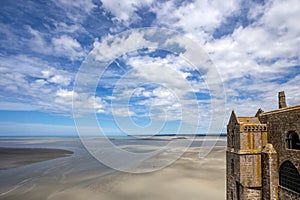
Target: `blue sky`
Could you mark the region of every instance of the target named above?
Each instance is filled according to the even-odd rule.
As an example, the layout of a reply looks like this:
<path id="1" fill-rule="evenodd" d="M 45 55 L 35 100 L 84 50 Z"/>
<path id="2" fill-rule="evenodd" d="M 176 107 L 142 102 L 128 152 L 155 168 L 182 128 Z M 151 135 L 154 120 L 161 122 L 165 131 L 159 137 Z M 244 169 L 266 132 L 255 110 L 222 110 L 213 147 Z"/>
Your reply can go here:
<path id="1" fill-rule="evenodd" d="M 84 113 L 89 112 L 96 119 L 104 134 L 110 135 L 129 134 L 155 134 L 176 133 L 181 125 L 187 134 L 195 130 L 199 133 L 204 133 L 210 129 L 213 108 L 225 113 L 224 118 L 217 121 L 224 127 L 233 108 L 238 115 L 253 116 L 258 108 L 265 110 L 277 109 L 277 92 L 285 90 L 289 105 L 300 104 L 299 84 L 300 80 L 300 25 L 297 21 L 300 17 L 300 4 L 297 0 L 283 1 L 278 0 L 266 1 L 221 0 L 178 1 L 130 0 L 126 1 L 98 0 L 17 1 L 1 1 L 0 14 L 0 135 L 12 136 L 17 135 L 77 135 L 74 121 L 82 119 L 80 125 L 84 135 L 93 135 L 99 128 L 89 118 L 74 112 L 73 97 L 76 112 Z M 173 51 L 163 49 L 146 47 L 127 52 L 130 35 L 114 47 L 118 35 L 129 31 L 147 27 L 171 30 L 191 40 L 208 54 L 218 73 L 218 79 L 207 78 L 211 70 L 201 66 L 192 66 L 188 59 L 184 59 L 185 53 L 184 45 L 174 43 Z M 92 54 L 97 58 L 105 59 L 99 52 L 104 52 L 109 56 L 117 56 L 109 62 L 102 75 L 97 77 L 97 84 L 93 94 L 83 94 L 80 90 L 76 90 L 76 79 L 84 61 Z M 221 80 L 224 94 L 223 107 L 216 107 L 213 102 L 219 101 L 209 86 Z M 163 32 L 160 37 L 151 38 L 152 44 L 159 43 L 171 38 L 163 38 Z M 135 43 L 146 38 L 146 34 L 139 38 L 138 34 L 129 42 Z M 90 72 L 90 80 L 94 75 Z M 89 84 L 89 77 L 85 83 Z"/>

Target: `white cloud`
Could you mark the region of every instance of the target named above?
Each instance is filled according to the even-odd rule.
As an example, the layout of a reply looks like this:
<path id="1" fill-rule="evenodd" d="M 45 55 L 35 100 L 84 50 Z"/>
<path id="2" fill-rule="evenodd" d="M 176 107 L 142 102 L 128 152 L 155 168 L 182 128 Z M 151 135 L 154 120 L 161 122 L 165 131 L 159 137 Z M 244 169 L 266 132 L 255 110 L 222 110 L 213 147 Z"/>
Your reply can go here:
<path id="1" fill-rule="evenodd" d="M 213 32 L 231 17 L 242 21 L 241 1 L 202 0 L 190 1 L 184 1 L 179 6 L 177 1 L 140 1 L 136 0 L 122 1 L 114 1 L 102 0 L 103 8 L 114 16 L 115 29 L 133 24 L 140 20 L 137 11 L 142 8 L 147 8 L 156 14 L 156 18 L 152 25 L 178 30 L 203 46 L 215 63 L 224 82 L 228 99 L 228 107 L 236 108 L 237 112 L 243 115 L 252 115 L 258 107 L 268 110 L 276 107 L 276 91 L 285 90 L 290 104 L 299 104 L 298 86 L 299 80 L 298 72 L 292 73 L 292 66 L 300 66 L 300 25 L 297 21 L 300 17 L 300 3 L 296 0 L 284 1 L 278 0 L 268 1 L 264 4 L 252 2 L 248 3 L 250 10 L 247 16 L 252 24 L 234 27 L 233 31 L 221 38 L 213 38 Z M 140 104 L 158 108 L 151 114 L 158 116 L 164 116 L 165 108 L 171 112 L 170 119 L 178 119 L 179 105 L 188 106 L 199 102 L 188 98 L 189 92 L 208 91 L 204 82 L 192 80 L 187 84 L 186 80 L 193 68 L 178 58 L 170 56 L 163 58 L 152 58 L 148 56 L 129 56 L 125 61 L 133 67 L 121 83 L 129 87 L 120 87 L 115 96 L 94 97 L 75 94 L 70 87 L 74 78 L 74 73 L 57 69 L 62 66 L 52 66 L 44 60 L 28 56 L 21 55 L 17 56 L 0 57 L 0 85 L 3 90 L 1 102 L 2 107 L 9 109 L 19 108 L 24 110 L 33 109 L 50 110 L 56 112 L 70 112 L 73 95 L 77 95 L 75 103 L 84 110 L 92 109 L 99 113 L 106 113 L 110 112 L 105 100 L 121 101 L 128 96 L 144 97 Z M 74 62 L 83 59 L 86 54 L 86 48 L 73 36 L 84 31 L 84 21 L 97 7 L 91 0 L 77 1 L 53 1 L 65 11 L 66 21 L 52 20 L 56 29 L 51 32 L 41 32 L 38 28 L 28 26 L 25 30 L 32 38 L 19 40 L 12 30 L 4 24 L 0 24 L 1 31 L 8 40 L 25 42 L 35 53 L 67 58 Z M 102 40 L 93 42 L 95 48 L 93 52 L 97 60 L 108 61 L 127 52 L 133 51 L 142 46 L 158 47 L 160 43 L 154 44 L 146 41 L 144 35 L 137 31 L 127 37 L 123 37 L 112 41 L 113 35 L 106 37 L 101 35 Z M 115 114 L 121 116 L 132 116 L 139 115 L 132 109 L 125 109 L 120 106 L 115 110 Z M 159 83 L 161 86 L 149 91 L 142 83 Z M 197 115 L 197 110 L 189 109 L 191 118 Z M 107 79 L 107 87 L 112 86 L 111 80 Z M 190 56 L 194 58 L 200 55 L 196 52 Z M 201 104 L 200 107 L 204 110 L 210 109 Z M 10 100 L 4 93 L 12 94 Z M 177 38 L 169 38 L 172 43 Z M 183 101 L 178 103 L 176 96 Z M 208 101 L 203 100 L 203 104 L 207 105 Z"/>
<path id="2" fill-rule="evenodd" d="M 46 79 L 48 83 L 52 83 L 56 84 L 60 86 L 68 86 L 73 81 L 73 77 L 67 72 L 62 70 L 58 70 L 54 68 L 49 68 L 41 71 L 41 75 L 39 77 Z"/>
<path id="3" fill-rule="evenodd" d="M 299 56 L 300 52 L 299 46 L 300 44 L 300 30 L 298 25 L 295 21 L 300 13 L 300 4 L 296 1 L 287 2 L 285 1 L 275 1 L 267 3 L 264 7 L 260 6 L 255 7 L 253 12 L 249 14 L 249 17 L 258 19 L 254 23 L 246 27 L 237 27 L 232 34 L 208 43 L 204 46 L 208 50 L 222 77 L 226 81 L 227 93 L 230 100 L 233 96 L 237 98 L 229 101 L 227 106 L 234 107 L 238 106 L 242 110 L 241 114 L 249 115 L 253 113 L 253 108 L 245 105 L 256 105 L 253 107 L 262 107 L 266 109 L 275 109 L 277 104 L 276 93 L 281 90 L 291 91 L 290 88 L 294 88 L 290 82 L 294 82 L 296 78 L 292 78 L 286 83 L 280 83 L 278 80 L 286 79 L 287 75 L 293 73 L 291 66 L 296 66 L 300 64 Z M 242 99 L 248 96 L 248 93 L 256 93 L 256 99 L 250 98 L 246 100 Z M 244 77 L 248 77 L 248 81 L 243 81 Z M 270 106 L 271 101 L 275 106 Z M 294 95 L 296 93 L 290 92 Z M 293 103 L 299 102 L 299 100 Z"/>
<path id="4" fill-rule="evenodd" d="M 184 3 L 178 7 L 175 3 L 171 1 L 156 3 L 151 6 L 151 10 L 157 14 L 157 19 L 154 24 L 179 30 L 189 37 L 203 45 L 206 51 L 208 52 L 217 68 L 225 84 L 229 107 L 241 107 L 241 114 L 250 115 L 254 112 L 252 107 L 263 107 L 266 109 L 275 109 L 277 104 L 275 103 L 275 107 L 270 106 L 270 102 L 277 102 L 277 91 L 284 90 L 296 96 L 294 86 L 297 81 L 297 77 L 291 78 L 287 83 L 281 83 L 275 80 L 286 79 L 287 75 L 293 73 L 290 67 L 300 65 L 300 26 L 297 21 L 300 17 L 300 5 L 297 0 L 287 1 L 273 0 L 275 1 L 269 1 L 264 4 L 260 3 L 249 2 L 249 8 L 248 19 L 255 20 L 251 25 L 237 27 L 230 34 L 218 39 L 212 37 L 213 32 L 230 16 L 238 16 L 242 11 L 238 1 L 231 1 L 225 4 L 221 1 L 196 1 Z M 256 93 L 257 99 L 248 98 L 244 99 L 248 92 Z M 299 98 L 294 98 L 290 101 L 294 103 L 299 103 Z M 248 77 L 248 81 L 241 81 L 244 77 Z"/>
<path id="5" fill-rule="evenodd" d="M 20 110 L 26 110 L 30 109 L 36 110 L 49 111 L 58 113 L 71 114 L 71 104 L 67 105 L 59 105 L 55 100 L 57 91 L 61 88 L 68 87 L 73 80 L 73 74 L 69 72 L 52 67 L 46 62 L 37 58 L 21 55 L 16 56 L 5 57 L 0 57 L 0 85 L 3 90 L 0 94 L 1 96 L 2 105 L 14 105 Z M 9 110 L 14 110 L 14 106 L 8 106 L 2 109 Z M 11 95 L 6 95 L 8 93 Z"/>
<path id="6" fill-rule="evenodd" d="M 155 12 L 157 16 L 157 24 L 161 24 L 169 28 L 181 30 L 190 37 L 195 40 L 204 43 L 212 39 L 212 34 L 215 29 L 220 26 L 222 22 L 226 19 L 226 17 L 231 15 L 239 9 L 238 1 L 230 0 L 225 3 L 221 1 L 198 0 L 190 2 L 184 3 L 178 7 L 174 1 L 170 1 L 156 4 L 158 5 L 150 10 Z"/>
<path id="7" fill-rule="evenodd" d="M 86 52 L 85 51 L 79 42 L 74 38 L 68 35 L 62 35 L 58 37 L 55 37 L 51 38 L 51 42 L 49 42 L 45 39 L 49 36 L 42 33 L 30 27 L 28 27 L 28 31 L 33 37 L 30 39 L 28 44 L 33 51 L 47 55 L 53 55 L 61 57 L 65 57 L 68 58 L 73 61 L 75 60 L 79 60 L 86 56 Z"/>
<path id="8" fill-rule="evenodd" d="M 122 117 L 126 117 L 135 116 L 136 114 L 136 113 L 128 109 L 130 108 L 126 107 L 121 107 L 117 106 L 119 107 L 113 107 L 112 112 L 113 116 Z"/>
<path id="9" fill-rule="evenodd" d="M 262 21 L 266 27 L 275 30 L 274 34 L 278 34 L 279 35 L 288 33 L 295 37 L 299 36 L 300 26 L 298 22 L 298 20 L 300 16 L 300 8 L 299 1 L 295 0 L 286 1 L 282 0 L 276 0 L 267 5 L 267 10 L 266 8 L 265 13 L 262 18 Z"/>
<path id="10" fill-rule="evenodd" d="M 52 40 L 53 50 L 54 54 L 58 55 L 62 57 L 68 57 L 72 60 L 83 58 L 86 54 L 80 44 L 77 40 L 66 35 L 63 35 L 57 38 L 52 38 Z"/>
<path id="11" fill-rule="evenodd" d="M 113 116 L 118 117 L 149 117 L 158 120 L 167 121 L 178 120 L 182 119 L 181 112 L 182 107 L 177 96 L 168 89 L 163 87 L 158 87 L 153 90 L 149 90 L 149 88 L 141 87 L 135 90 L 127 90 L 122 92 L 118 92 L 112 102 L 111 113 L 112 111 Z M 142 99 L 137 99 L 133 102 L 129 103 L 128 100 L 133 97 L 142 97 Z M 143 109 L 140 109 L 139 106 L 143 106 Z"/>
<path id="12" fill-rule="evenodd" d="M 44 35 L 40 32 L 30 27 L 28 27 L 28 31 L 33 37 L 29 40 L 29 44 L 31 48 L 33 51 L 45 54 L 51 54 L 52 52 L 52 50 L 47 43 L 44 38 Z"/>
<path id="13" fill-rule="evenodd" d="M 73 95 L 78 96 L 72 91 L 71 91 L 63 89 L 59 89 L 56 93 L 56 96 L 59 97 L 55 100 L 58 102 L 64 104 L 71 104 L 73 96 Z"/>
<path id="14" fill-rule="evenodd" d="M 143 1 L 135 0 L 129 0 L 125 1 L 121 0 L 113 0 L 115 1 L 107 0 L 101 0 L 103 8 L 109 12 L 115 17 L 114 19 L 118 21 L 120 24 L 120 22 L 126 25 L 128 25 L 133 22 L 139 19 L 138 15 L 135 13 L 139 7 L 143 7 L 145 5 L 152 5 L 150 4 L 154 1 L 152 0 L 147 0 Z"/>
<path id="15" fill-rule="evenodd" d="M 55 75 L 48 80 L 48 81 L 52 83 L 55 83 L 60 85 L 65 86 L 69 85 L 71 79 L 69 78 L 71 77 L 65 77 L 61 75 Z"/>
<path id="16" fill-rule="evenodd" d="M 69 25 L 63 22 L 59 22 L 61 21 L 57 22 L 54 22 L 56 29 L 56 31 L 60 33 L 60 32 L 71 33 L 76 33 L 78 31 L 82 31 L 83 27 L 81 25 L 77 24 L 71 24 Z"/>
<path id="17" fill-rule="evenodd" d="M 88 13 L 94 8 L 97 6 L 92 2 L 94 1 L 90 0 L 75 0 L 71 1 L 65 0 L 58 0 L 62 5 L 70 7 L 74 7 L 80 9 L 81 9 Z"/>
<path id="18" fill-rule="evenodd" d="M 103 113 L 107 112 L 107 103 L 100 97 L 91 96 L 90 94 L 82 93 L 79 94 L 73 91 L 64 90 L 60 90 L 60 93 L 57 93 L 58 99 L 56 100 L 61 100 L 63 104 L 64 103 L 65 103 L 71 107 L 73 102 L 73 108 L 75 108 L 77 114 L 83 114 L 87 112 L 92 113 L 94 112 L 99 113 Z"/>
<path id="19" fill-rule="evenodd" d="M 125 53 L 137 50 L 138 49 L 142 48 L 142 46 L 147 47 L 152 46 L 150 47 L 154 47 L 154 44 L 144 39 L 144 34 L 138 31 L 134 31 L 127 37 L 124 35 L 120 37 L 114 37 L 110 35 L 109 35 L 101 40 L 103 41 L 100 42 L 96 40 L 94 43 L 94 48 L 92 52 L 92 53 L 97 61 L 106 61 L 106 62 L 114 59 L 120 56 Z"/>
<path id="20" fill-rule="evenodd" d="M 121 60 L 126 63 L 127 67 L 126 72 L 117 83 L 117 86 L 113 81 L 110 86 L 114 89 L 114 97 L 112 107 L 113 107 L 112 114 L 116 116 L 126 117 L 135 116 L 143 117 L 146 116 L 155 116 L 156 119 L 169 121 L 176 120 L 181 120 L 184 114 L 186 123 L 197 121 L 199 117 L 197 112 L 198 104 L 203 102 L 192 99 L 193 95 L 189 94 L 197 91 L 208 92 L 204 82 L 194 80 L 188 81 L 187 77 L 192 75 L 188 70 L 197 70 L 182 57 L 173 55 L 168 55 L 164 58 L 157 57 L 143 56 L 139 55 L 135 50 L 144 47 L 152 47 L 156 45 L 149 41 L 149 37 L 159 37 L 164 34 L 156 35 L 154 30 L 146 35 L 141 31 L 135 31 L 128 35 L 121 37 L 115 37 L 109 36 L 100 42 L 96 41 L 94 44 L 95 48 L 91 54 L 99 61 L 108 61 L 122 55 Z M 166 45 L 178 45 L 184 49 L 186 47 L 178 44 L 177 37 L 166 37 L 166 41 L 160 41 Z M 130 104 L 130 99 L 136 96 L 143 97 L 143 100 Z M 156 84 L 156 88 L 149 92 L 146 86 L 148 84 Z M 140 108 L 135 107 L 134 103 L 141 106 L 145 106 L 144 110 L 141 115 Z M 207 110 L 207 106 L 200 106 L 203 110 Z M 111 72 L 105 75 L 111 78 Z M 150 48 L 148 53 L 155 52 Z M 108 78 L 105 84 L 109 84 Z M 198 57 L 198 55 L 190 55 Z M 147 110 L 151 110 L 150 114 Z M 128 53 L 125 55 L 121 54 Z M 209 102 L 204 102 L 206 104 Z"/>
<path id="21" fill-rule="evenodd" d="M 186 80 L 188 74 L 186 71 L 193 69 L 193 67 L 180 57 L 172 55 L 169 55 L 164 58 L 145 56 L 141 56 L 129 57 L 126 61 L 127 64 L 133 67 L 132 75 L 136 78 L 131 78 L 136 80 L 140 79 L 144 79 L 149 82 L 160 84 L 165 87 L 169 88 L 176 91 L 181 97 L 187 93 L 195 91 L 190 84 L 193 84 Z"/>
<path id="22" fill-rule="evenodd" d="M 192 75 L 187 71 L 193 69 L 185 60 L 177 56 L 169 55 L 164 58 L 136 55 L 132 52 L 130 56 L 125 54 L 123 57 L 127 65 L 132 67 L 121 78 L 116 85 L 110 85 L 114 88 L 113 100 L 113 114 L 116 116 L 127 117 L 131 116 L 144 117 L 146 116 L 153 117 L 157 120 L 165 120 L 170 121 L 182 119 L 182 109 L 186 110 L 185 122 L 189 123 L 189 119 L 198 119 L 197 107 L 199 102 L 195 99 L 190 99 L 194 97 L 189 93 L 191 93 L 205 89 L 205 83 L 197 81 L 187 81 L 187 75 Z M 136 98 L 134 102 L 129 103 L 131 98 Z M 156 86 L 149 90 L 148 85 Z M 144 106 L 142 112 L 138 106 Z M 203 110 L 207 108 L 202 107 Z"/>

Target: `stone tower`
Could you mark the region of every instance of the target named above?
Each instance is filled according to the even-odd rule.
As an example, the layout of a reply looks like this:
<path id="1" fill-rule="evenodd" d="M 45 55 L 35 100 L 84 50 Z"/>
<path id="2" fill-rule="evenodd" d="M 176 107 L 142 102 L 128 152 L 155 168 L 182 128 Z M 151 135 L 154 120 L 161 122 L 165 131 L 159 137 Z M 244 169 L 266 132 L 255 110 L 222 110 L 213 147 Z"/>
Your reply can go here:
<path id="1" fill-rule="evenodd" d="M 236 117 L 236 116 L 233 110 L 227 127 L 227 147 L 226 158 L 227 164 L 226 168 L 227 182 L 227 200 L 262 200 L 262 161 L 262 151 L 267 142 L 267 124 L 261 124 L 258 117 Z"/>
<path id="2" fill-rule="evenodd" d="M 285 96 L 285 95 L 284 91 L 282 91 L 278 93 L 278 98 L 279 102 L 278 100 L 279 104 L 279 109 L 282 108 L 288 107 L 287 106 Z"/>

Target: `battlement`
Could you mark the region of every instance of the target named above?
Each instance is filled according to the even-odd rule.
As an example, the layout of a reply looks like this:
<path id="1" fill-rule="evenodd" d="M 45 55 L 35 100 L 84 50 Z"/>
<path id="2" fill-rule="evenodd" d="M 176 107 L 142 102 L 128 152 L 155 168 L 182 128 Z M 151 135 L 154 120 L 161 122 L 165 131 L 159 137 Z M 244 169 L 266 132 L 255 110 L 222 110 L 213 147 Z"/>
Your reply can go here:
<path id="1" fill-rule="evenodd" d="M 258 124 L 260 125 L 254 124 L 243 124 L 245 125 L 241 125 L 241 130 L 243 130 L 245 132 L 254 132 L 263 131 L 267 131 L 267 124 Z"/>

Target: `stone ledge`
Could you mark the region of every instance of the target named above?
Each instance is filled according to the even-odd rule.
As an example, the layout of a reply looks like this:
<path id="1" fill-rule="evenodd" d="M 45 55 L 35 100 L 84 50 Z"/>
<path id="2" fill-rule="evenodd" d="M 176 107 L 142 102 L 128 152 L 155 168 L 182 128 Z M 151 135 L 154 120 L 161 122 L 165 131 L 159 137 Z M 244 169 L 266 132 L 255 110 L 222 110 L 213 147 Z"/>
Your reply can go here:
<path id="1" fill-rule="evenodd" d="M 300 110 L 300 105 L 295 105 L 297 106 L 291 106 L 283 108 L 282 108 L 275 110 L 264 112 L 259 115 L 262 116 L 278 113 L 285 112 L 296 110 Z"/>

